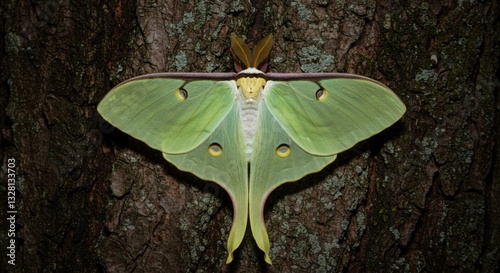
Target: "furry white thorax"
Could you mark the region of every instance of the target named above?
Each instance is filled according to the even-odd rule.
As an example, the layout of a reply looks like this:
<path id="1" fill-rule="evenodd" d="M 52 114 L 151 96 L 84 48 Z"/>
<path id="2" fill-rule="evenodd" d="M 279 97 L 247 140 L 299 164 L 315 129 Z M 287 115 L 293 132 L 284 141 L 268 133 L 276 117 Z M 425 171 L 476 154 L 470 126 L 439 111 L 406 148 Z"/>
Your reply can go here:
<path id="1" fill-rule="evenodd" d="M 250 162 L 252 152 L 253 148 L 253 143 L 255 135 L 257 128 L 257 124 L 259 112 L 259 108 L 261 104 L 262 98 L 262 93 L 264 86 L 260 87 L 260 89 L 257 96 L 252 98 L 246 98 L 243 90 L 244 86 L 238 86 L 238 90 L 236 98 L 239 108 L 239 112 L 244 132 L 245 142 L 247 161 Z M 254 68 L 250 68 L 259 72 L 257 73 L 263 73 L 258 70 Z M 242 71 L 248 72 L 247 69 Z"/>

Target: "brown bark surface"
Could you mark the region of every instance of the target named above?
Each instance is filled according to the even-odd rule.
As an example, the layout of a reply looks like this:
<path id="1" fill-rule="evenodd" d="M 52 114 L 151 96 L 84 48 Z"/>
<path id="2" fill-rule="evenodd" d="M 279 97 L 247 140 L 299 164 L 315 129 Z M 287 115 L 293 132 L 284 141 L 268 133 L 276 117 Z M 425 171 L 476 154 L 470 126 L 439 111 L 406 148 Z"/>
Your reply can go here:
<path id="1" fill-rule="evenodd" d="M 362 0 L 356 1 L 305 0 L 301 1 L 191 1 L 128 1 L 4 0 L 0 5 L 1 20 L 0 59 L 1 190 L 4 207 L 0 209 L 1 272 L 493 272 L 500 269 L 500 150 L 498 140 L 500 124 L 499 77 L 499 7 L 497 1 L 415 1 Z M 268 70 L 276 72 L 347 72 L 365 75 L 383 82 L 396 92 L 407 105 L 408 111 L 400 122 L 376 136 L 339 155 L 337 160 L 322 171 L 281 187 L 270 195 L 265 212 L 271 245 L 272 266 L 266 265 L 249 232 L 237 252 L 233 263 L 226 266 L 226 242 L 232 219 L 232 208 L 228 195 L 220 188 L 181 171 L 163 160 L 160 153 L 104 123 L 96 110 L 97 104 L 113 86 L 133 76 L 162 71 L 232 72 L 229 35 L 233 32 L 244 37 L 252 45 L 268 33 L 273 33 L 275 41 Z M 7 175 L 9 159 L 16 159 L 16 265 L 9 264 L 5 249 L 8 245 Z"/>

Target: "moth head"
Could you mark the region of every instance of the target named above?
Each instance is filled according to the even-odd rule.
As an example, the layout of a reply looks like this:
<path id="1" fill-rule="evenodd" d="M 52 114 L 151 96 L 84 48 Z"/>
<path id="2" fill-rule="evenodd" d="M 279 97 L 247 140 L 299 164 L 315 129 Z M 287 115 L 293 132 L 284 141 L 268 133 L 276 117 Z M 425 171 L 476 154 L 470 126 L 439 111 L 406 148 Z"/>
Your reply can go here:
<path id="1" fill-rule="evenodd" d="M 265 79 L 261 77 L 242 77 L 237 80 L 237 85 L 240 90 L 242 93 L 246 102 L 252 102 L 257 101 L 266 83 Z"/>
<path id="2" fill-rule="evenodd" d="M 267 68 L 267 63 L 272 46 L 273 40 L 272 34 L 268 35 L 257 44 L 254 48 L 253 52 L 251 52 L 248 45 L 240 38 L 238 38 L 235 34 L 231 34 L 231 52 L 233 56 L 234 63 L 236 71 L 239 72 L 243 70 L 243 64 L 247 68 L 254 68 L 264 72 Z"/>

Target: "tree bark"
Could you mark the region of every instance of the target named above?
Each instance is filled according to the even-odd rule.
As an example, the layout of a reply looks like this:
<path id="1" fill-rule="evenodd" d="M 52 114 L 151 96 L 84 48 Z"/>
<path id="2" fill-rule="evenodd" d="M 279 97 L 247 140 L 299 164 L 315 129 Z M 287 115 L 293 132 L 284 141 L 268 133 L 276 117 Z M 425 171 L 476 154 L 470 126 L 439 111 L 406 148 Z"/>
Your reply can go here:
<path id="1" fill-rule="evenodd" d="M 5 252 L 0 263 L 1 271 L 22 272 L 494 272 L 500 268 L 500 147 L 497 141 L 500 134 L 499 65 L 499 7 L 497 1 L 389 1 L 385 0 L 345 1 L 261 1 L 122 1 L 6 0 L 1 3 L 1 49 L 0 106 L 2 171 L 0 180 L 7 185 L 9 160 L 15 159 L 16 200 L 15 265 L 9 264 Z M 219 187 L 178 170 L 162 158 L 160 153 L 103 122 L 96 110 L 97 104 L 113 86 L 136 75 L 163 71 L 232 72 L 229 35 L 232 31 L 253 45 L 269 32 L 276 38 L 268 70 L 275 72 L 349 72 L 368 76 L 383 82 L 401 97 L 408 109 L 402 120 L 390 128 L 341 154 L 335 162 L 319 172 L 279 188 L 268 198 L 265 213 L 270 240 L 273 265 L 268 267 L 248 230 L 232 264 L 226 265 L 226 241 L 232 221 L 232 208 L 228 195 Z M 9 246 L 9 221 L 0 220 L 2 250 Z M 0 219 L 6 219 L 13 214 L 6 208 L 0 210 Z M 5 201 L 10 190 L 4 185 L 2 191 Z"/>

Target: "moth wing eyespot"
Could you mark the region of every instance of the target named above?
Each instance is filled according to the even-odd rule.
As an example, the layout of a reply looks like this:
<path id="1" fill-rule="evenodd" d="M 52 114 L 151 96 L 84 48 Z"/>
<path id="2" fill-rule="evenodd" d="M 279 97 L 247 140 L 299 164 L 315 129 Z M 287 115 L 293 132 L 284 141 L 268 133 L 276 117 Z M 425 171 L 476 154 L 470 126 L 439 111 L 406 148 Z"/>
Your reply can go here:
<path id="1" fill-rule="evenodd" d="M 188 92 L 182 87 L 178 89 L 177 89 L 176 93 L 176 97 L 179 101 L 183 101 L 187 99 L 188 97 Z"/>
<path id="2" fill-rule="evenodd" d="M 327 97 L 328 93 L 326 89 L 322 88 L 321 88 L 317 90 L 315 96 L 316 96 L 316 100 L 320 101 L 324 101 Z"/>
<path id="3" fill-rule="evenodd" d="M 222 155 L 223 151 L 223 149 L 220 144 L 216 143 L 213 143 L 209 145 L 208 149 L 208 153 L 213 157 L 218 157 Z"/>
<path id="4" fill-rule="evenodd" d="M 280 157 L 281 158 L 285 158 L 289 156 L 291 152 L 291 149 L 289 145 L 285 144 L 280 144 L 276 149 L 276 155 Z"/>

